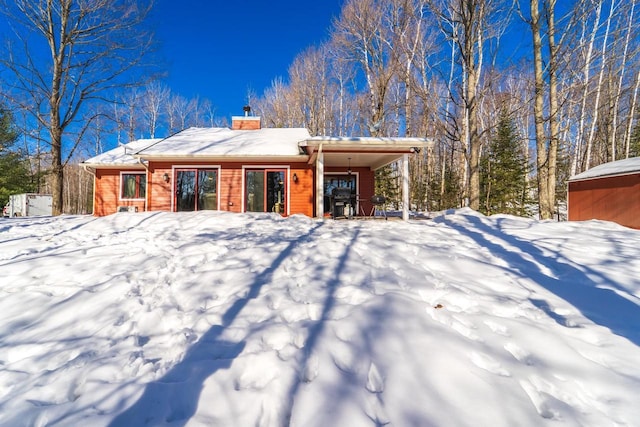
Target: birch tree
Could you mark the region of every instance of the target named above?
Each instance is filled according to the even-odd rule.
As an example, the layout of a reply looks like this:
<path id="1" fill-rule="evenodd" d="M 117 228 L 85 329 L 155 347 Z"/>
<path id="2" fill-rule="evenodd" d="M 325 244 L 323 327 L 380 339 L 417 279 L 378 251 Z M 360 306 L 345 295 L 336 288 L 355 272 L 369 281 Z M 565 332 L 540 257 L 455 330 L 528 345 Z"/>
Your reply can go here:
<path id="1" fill-rule="evenodd" d="M 147 123 L 149 136 L 152 139 L 156 137 L 156 130 L 159 124 L 161 116 L 168 101 L 170 96 L 170 89 L 164 85 L 158 82 L 152 82 L 146 89 L 143 96 L 142 111 Z"/>
<path id="2" fill-rule="evenodd" d="M 539 214 L 542 219 L 551 219 L 555 212 L 556 172 L 559 128 L 558 123 L 557 67 L 558 55 L 558 50 L 555 39 L 555 12 L 556 0 L 542 0 L 543 13 L 541 17 L 541 5 L 539 0 L 530 0 L 530 18 L 529 22 L 533 41 L 533 59 L 535 82 L 534 114 L 535 120 L 536 152 L 536 162 Z M 542 40 L 543 26 L 546 30 L 544 35 L 547 41 L 548 54 L 547 61 L 549 118 L 548 116 L 549 135 L 547 136 L 545 130 L 545 77 L 543 69 L 543 44 Z M 546 20 L 546 26 L 543 25 L 543 19 Z"/>
<path id="3" fill-rule="evenodd" d="M 368 93 L 368 118 L 366 126 L 372 136 L 380 136 L 384 134 L 385 106 L 390 87 L 390 83 L 397 71 L 399 49 L 395 49 L 389 30 L 385 25 L 385 15 L 393 5 L 391 1 L 375 0 L 349 0 L 344 6 L 339 20 L 334 25 L 333 37 L 337 47 L 341 49 L 344 55 L 360 67 L 363 73 Z"/>
<path id="4" fill-rule="evenodd" d="M 11 91 L 24 94 L 31 99 L 32 105 L 43 105 L 43 111 L 33 111 L 33 120 L 37 120 L 48 129 L 52 160 L 51 169 L 53 200 L 52 206 L 54 216 L 63 212 L 63 168 L 72 156 L 87 128 L 95 118 L 83 114 L 87 105 L 94 102 L 102 102 L 114 88 L 130 83 L 129 76 L 131 71 L 141 64 L 149 47 L 151 36 L 144 30 L 143 24 L 152 4 L 144 0 L 0 0 L 0 9 L 13 28 L 14 43 L 0 61 L 3 67 L 11 72 L 15 78 Z"/>
<path id="5" fill-rule="evenodd" d="M 462 89 L 460 93 L 462 105 L 463 122 L 462 139 L 467 158 L 468 174 L 468 188 L 469 206 L 476 211 L 480 206 L 480 185 L 479 168 L 481 141 L 481 131 L 478 125 L 479 85 L 481 79 L 484 62 L 484 58 L 487 41 L 501 33 L 500 28 L 506 24 L 507 16 L 500 13 L 503 4 L 498 0 L 430 0 L 429 4 L 432 11 L 438 18 L 441 29 L 449 42 L 455 44 L 457 49 L 451 53 L 456 54 L 461 66 Z M 498 17 L 502 17 L 503 23 L 498 21 Z M 450 93 L 456 92 L 450 87 Z"/>

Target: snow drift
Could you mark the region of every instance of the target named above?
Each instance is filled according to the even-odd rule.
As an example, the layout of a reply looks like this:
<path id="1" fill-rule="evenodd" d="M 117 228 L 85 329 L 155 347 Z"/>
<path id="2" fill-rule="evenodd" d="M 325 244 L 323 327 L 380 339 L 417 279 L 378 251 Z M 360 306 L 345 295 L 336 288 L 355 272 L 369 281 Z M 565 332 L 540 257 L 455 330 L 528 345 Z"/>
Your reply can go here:
<path id="1" fill-rule="evenodd" d="M 570 426 L 637 425 L 640 415 L 637 394 L 640 387 L 640 232 L 603 222 L 569 223 L 535 221 L 505 216 L 484 217 L 466 209 L 439 216 L 430 221 L 323 221 L 306 218 L 212 212 L 118 214 L 101 218 L 78 216 L 0 220 L 0 426 L 381 426 Z"/>

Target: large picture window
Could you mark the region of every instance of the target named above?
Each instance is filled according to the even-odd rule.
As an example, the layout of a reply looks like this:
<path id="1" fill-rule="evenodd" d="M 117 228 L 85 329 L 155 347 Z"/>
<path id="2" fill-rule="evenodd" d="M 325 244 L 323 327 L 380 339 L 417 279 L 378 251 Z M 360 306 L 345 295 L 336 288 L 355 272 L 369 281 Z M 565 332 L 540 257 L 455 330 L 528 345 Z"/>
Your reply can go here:
<path id="1" fill-rule="evenodd" d="M 144 199 L 146 195 L 146 178 L 145 173 L 129 172 L 121 174 L 121 199 Z"/>
<path id="2" fill-rule="evenodd" d="M 245 173 L 245 210 L 248 212 L 273 212 L 281 214 L 286 214 L 286 210 L 285 206 L 286 200 L 285 170 L 248 169 Z"/>
<path id="3" fill-rule="evenodd" d="M 176 169 L 175 200 L 175 211 L 218 210 L 218 169 Z"/>

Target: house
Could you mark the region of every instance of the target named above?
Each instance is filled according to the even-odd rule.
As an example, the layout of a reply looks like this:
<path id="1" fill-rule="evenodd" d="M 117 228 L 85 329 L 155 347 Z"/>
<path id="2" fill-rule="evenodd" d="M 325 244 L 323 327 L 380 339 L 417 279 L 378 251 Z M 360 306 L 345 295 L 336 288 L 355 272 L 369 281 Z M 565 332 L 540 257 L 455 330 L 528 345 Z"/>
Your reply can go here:
<path id="1" fill-rule="evenodd" d="M 374 194 L 374 176 L 376 169 L 402 159 L 403 181 L 403 218 L 408 219 L 409 194 L 408 177 L 408 155 L 429 146 L 432 141 L 422 138 L 327 137 L 311 137 L 305 128 L 262 128 L 260 118 L 246 115 L 232 118 L 232 128 L 189 128 L 163 139 L 137 140 L 82 162 L 83 167 L 94 175 L 94 215 L 103 216 L 122 210 L 149 211 L 175 211 L 220 210 L 234 212 L 275 212 L 283 215 L 302 214 L 313 217 L 323 217 L 330 209 L 330 191 L 334 186 L 350 188 L 353 195 L 352 214 L 369 215 L 373 207 L 371 199 Z"/>
<path id="2" fill-rule="evenodd" d="M 612 221 L 628 227 L 640 229 L 640 157 L 635 157 L 603 164 L 588 170 L 571 178 L 568 184 L 568 220 L 583 220 L 596 219 Z"/>

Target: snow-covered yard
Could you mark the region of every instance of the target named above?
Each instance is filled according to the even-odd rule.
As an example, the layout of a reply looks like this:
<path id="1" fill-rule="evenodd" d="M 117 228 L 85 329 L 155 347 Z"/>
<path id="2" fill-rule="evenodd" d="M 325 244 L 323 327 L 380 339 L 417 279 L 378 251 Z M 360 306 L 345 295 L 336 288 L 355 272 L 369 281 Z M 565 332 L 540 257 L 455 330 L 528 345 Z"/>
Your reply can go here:
<path id="1" fill-rule="evenodd" d="M 0 220 L 0 426 L 473 426 L 640 426 L 640 232 L 604 222 L 570 223 L 536 221 L 504 216 L 486 217 L 464 210 L 440 215 L 429 221 L 319 221 L 300 216 L 285 217 L 214 212 L 118 214 L 101 218 L 73 216 Z"/>

